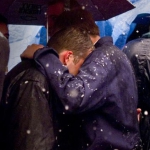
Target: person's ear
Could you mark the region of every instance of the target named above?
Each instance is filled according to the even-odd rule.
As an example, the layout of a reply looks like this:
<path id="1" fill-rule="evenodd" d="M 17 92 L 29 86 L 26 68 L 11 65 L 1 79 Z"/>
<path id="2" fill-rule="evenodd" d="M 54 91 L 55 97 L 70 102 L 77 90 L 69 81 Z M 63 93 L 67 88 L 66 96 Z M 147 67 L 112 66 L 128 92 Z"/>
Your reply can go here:
<path id="1" fill-rule="evenodd" d="M 72 59 L 73 53 L 72 51 L 67 51 L 64 56 L 64 65 L 67 65 L 70 60 Z"/>

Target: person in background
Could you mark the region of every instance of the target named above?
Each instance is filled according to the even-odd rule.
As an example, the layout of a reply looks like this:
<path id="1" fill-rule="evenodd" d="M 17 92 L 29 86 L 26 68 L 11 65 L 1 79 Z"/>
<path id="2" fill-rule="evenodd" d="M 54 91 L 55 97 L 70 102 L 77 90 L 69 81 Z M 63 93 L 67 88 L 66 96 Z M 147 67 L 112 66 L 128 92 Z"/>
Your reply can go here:
<path id="1" fill-rule="evenodd" d="M 47 16 L 46 15 L 47 19 L 47 23 L 46 25 L 48 32 L 49 38 L 51 35 L 51 34 L 53 31 L 54 24 L 58 16 L 65 11 L 71 10 L 74 9 L 81 7 L 80 6 L 76 0 L 69 0 L 71 1 L 65 0 L 56 0 L 52 1 L 48 3 Z"/>
<path id="2" fill-rule="evenodd" d="M 106 150 L 117 149 L 126 150 L 141 149 L 140 141 L 139 128 L 136 109 L 137 107 L 137 90 L 135 78 L 131 65 L 125 54 L 121 51 L 114 45 L 111 37 L 106 37 L 100 38 L 100 36 L 92 32 L 93 27 L 87 28 L 83 28 L 89 26 L 83 26 L 84 23 L 90 24 L 90 21 L 86 19 L 86 16 L 79 16 L 80 13 L 76 16 L 74 11 L 74 17 L 70 14 L 73 14 L 73 11 L 69 11 L 71 20 L 76 19 L 78 15 L 81 23 L 77 26 L 83 29 L 83 33 L 88 33 L 96 49 L 91 52 L 80 67 L 76 68 L 75 74 L 70 74 L 68 70 L 59 60 L 58 55 L 54 50 L 45 48 L 38 50 L 31 46 L 26 49 L 21 56 L 22 57 L 33 58 L 37 65 L 38 69 L 46 75 L 55 92 L 56 92 L 64 107 L 68 113 L 77 114 L 79 119 L 79 125 L 82 131 L 82 134 L 79 133 L 79 138 L 83 141 L 83 136 L 86 137 L 85 141 L 81 144 L 83 150 Z M 72 65 L 75 64 L 76 60 L 74 57 Z M 76 28 L 77 24 L 73 24 Z M 67 21 L 70 21 L 67 16 Z M 94 20 L 91 22 L 95 24 Z M 82 49 L 80 50 L 81 54 L 82 54 Z M 61 22 L 63 24 L 62 19 Z M 56 32 L 54 35 L 58 33 Z M 55 43 L 56 45 L 59 43 Z"/>
<path id="3" fill-rule="evenodd" d="M 7 70 L 8 61 L 9 57 L 10 50 L 8 40 L 7 40 L 9 36 L 8 29 L 7 23 L 8 24 L 7 20 L 4 16 L 0 14 L 0 57 L 1 55 L 0 64 L 0 81 L 1 79 L 0 84 L 0 99 L 1 101 L 1 96 L 3 89 L 3 84 L 5 76 L 5 74 Z"/>
<path id="4" fill-rule="evenodd" d="M 150 148 L 150 107 L 150 39 L 148 38 L 138 38 L 128 42 L 125 46 L 123 50 L 123 51 L 127 56 L 131 62 L 135 73 L 138 89 L 138 107 L 142 109 L 140 120 L 140 128 L 141 136 L 143 143 L 143 149 L 145 150 L 149 150 Z"/>
<path id="5" fill-rule="evenodd" d="M 0 32 L 8 39 L 9 39 L 9 35 L 8 24 L 7 18 L 6 18 L 2 15 L 0 13 Z"/>
<path id="6" fill-rule="evenodd" d="M 3 89 L 3 83 L 5 78 L 5 74 L 8 62 L 9 56 L 9 52 L 10 50 L 8 41 L 1 32 L 1 27 L 0 29 L 0 57 L 1 55 L 0 64 L 0 100 L 1 102 L 1 97 Z"/>

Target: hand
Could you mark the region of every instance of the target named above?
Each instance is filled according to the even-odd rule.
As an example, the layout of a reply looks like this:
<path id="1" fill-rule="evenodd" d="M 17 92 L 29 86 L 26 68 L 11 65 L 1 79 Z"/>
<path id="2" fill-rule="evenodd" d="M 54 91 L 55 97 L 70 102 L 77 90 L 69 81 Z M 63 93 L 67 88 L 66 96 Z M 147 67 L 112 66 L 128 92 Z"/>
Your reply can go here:
<path id="1" fill-rule="evenodd" d="M 137 108 L 137 114 L 138 122 L 140 122 L 140 115 L 142 110 L 139 108 Z"/>
<path id="2" fill-rule="evenodd" d="M 22 58 L 34 59 L 33 58 L 33 56 L 35 52 L 39 49 L 45 47 L 43 45 L 37 44 L 33 44 L 28 46 L 27 47 L 24 51 L 20 56 Z"/>

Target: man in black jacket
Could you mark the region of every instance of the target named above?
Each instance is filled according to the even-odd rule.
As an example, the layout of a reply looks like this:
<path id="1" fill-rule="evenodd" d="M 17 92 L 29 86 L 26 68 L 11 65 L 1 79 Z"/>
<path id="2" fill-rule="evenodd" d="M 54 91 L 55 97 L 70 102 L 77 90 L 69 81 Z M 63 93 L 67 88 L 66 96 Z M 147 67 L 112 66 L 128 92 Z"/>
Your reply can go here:
<path id="1" fill-rule="evenodd" d="M 51 101 L 49 101 L 51 97 L 52 93 L 50 89 L 46 79 L 36 68 L 33 62 L 28 60 L 24 60 L 13 68 L 6 76 L 4 84 L 4 89 L 1 106 L 2 115 L 2 119 L 1 124 L 2 124 L 1 131 L 2 140 L 0 141 L 2 145 L 1 149 L 6 150 L 34 150 L 32 149 L 41 150 L 47 150 L 45 149 L 53 150 L 55 140 L 52 109 L 51 108 Z"/>
<path id="2" fill-rule="evenodd" d="M 0 104 L 0 150 L 29 150 L 38 149 L 36 150 L 47 149 L 52 150 L 54 146 L 55 139 L 53 125 L 52 115 L 52 110 L 49 105 L 50 101 L 48 101 L 51 94 L 50 89 L 48 85 L 45 77 L 35 68 L 35 64 L 32 61 L 26 60 L 22 62 L 17 65 L 5 76 L 7 66 L 9 55 L 9 44 L 7 39 L 9 38 L 8 28 L 7 24 L 8 24 L 7 20 L 4 16 L 0 15 L 0 53 L 1 57 L 0 62 L 0 99 L 1 97 L 1 93 L 3 89 L 3 95 L 2 100 Z M 4 77 L 5 77 L 4 86 L 3 88 L 3 83 Z"/>
<path id="3" fill-rule="evenodd" d="M 148 38 L 137 38 L 139 39 L 135 39 L 127 43 L 124 48 L 123 51 L 127 56 L 131 62 L 132 63 L 136 78 L 138 89 L 138 107 L 141 108 L 142 111 L 140 119 L 140 127 L 141 137 L 143 142 L 143 146 L 144 150 L 149 150 L 150 148 L 150 39 Z"/>
<path id="4" fill-rule="evenodd" d="M 8 41 L 0 31 L 0 57 L 1 55 L 0 64 L 0 100 L 1 102 L 1 97 L 3 89 L 3 84 L 5 76 L 5 75 L 7 68 L 8 61 L 9 57 L 9 53 L 10 49 L 9 50 L 9 45 Z"/>
<path id="5" fill-rule="evenodd" d="M 8 40 L 9 36 L 8 23 L 7 18 L 6 18 L 2 15 L 0 13 L 0 31 Z"/>

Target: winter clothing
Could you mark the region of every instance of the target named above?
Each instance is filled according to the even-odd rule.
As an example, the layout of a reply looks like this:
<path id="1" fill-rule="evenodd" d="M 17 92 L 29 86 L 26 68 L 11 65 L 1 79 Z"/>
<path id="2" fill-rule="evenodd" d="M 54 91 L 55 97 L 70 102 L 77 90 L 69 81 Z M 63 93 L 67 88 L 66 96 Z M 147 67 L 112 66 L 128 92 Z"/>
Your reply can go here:
<path id="1" fill-rule="evenodd" d="M 118 48 L 113 45 L 111 37 L 105 37 L 100 39 L 96 45 L 98 48 L 91 53 L 87 58 L 83 64 L 77 76 L 74 76 L 69 73 L 66 67 L 62 65 L 58 59 L 58 55 L 53 49 L 49 48 L 43 48 L 42 50 L 38 50 L 34 55 L 34 59 L 36 62 L 40 71 L 46 74 L 52 87 L 56 92 L 60 99 L 64 107 L 68 113 L 77 114 L 80 121 L 79 125 L 83 132 L 82 133 L 74 131 L 79 133 L 79 137 L 83 140 L 83 136 L 87 137 L 82 145 L 82 149 L 91 150 L 109 150 L 113 149 L 124 150 L 131 150 L 137 148 L 140 140 L 139 133 L 136 108 L 137 108 L 137 89 L 135 79 L 131 65 L 125 54 L 122 53 Z"/>
<path id="2" fill-rule="evenodd" d="M 0 62 L 0 99 L 1 101 L 1 96 L 3 88 L 3 84 L 5 76 L 5 74 L 7 67 L 9 56 L 9 50 L 10 52 L 8 40 L 3 36 L 1 32 L 0 33 L 0 57 L 1 55 Z"/>
<path id="3" fill-rule="evenodd" d="M 149 115 L 150 109 L 150 39 L 143 38 L 139 38 L 131 41 L 127 43 L 123 50 L 123 51 L 127 56 L 130 60 L 133 66 L 135 72 L 138 88 L 138 100 L 139 102 L 138 107 L 142 109 L 142 115 L 141 119 L 140 124 L 141 137 L 143 141 L 143 146 L 144 150 L 149 150 L 150 148 L 150 113 Z"/>
<path id="4" fill-rule="evenodd" d="M 34 63 L 28 60 L 20 63 L 9 72 L 6 77 L 4 87 L 4 92 L 2 101 L 1 106 L 1 113 L 2 117 L 1 126 L 1 138 L 0 142 L 3 142 L 0 149 L 7 150 L 53 150 L 54 145 L 55 141 L 54 129 L 53 120 L 53 116 L 50 101 L 51 96 L 51 92 L 46 79 L 36 68 Z"/>

